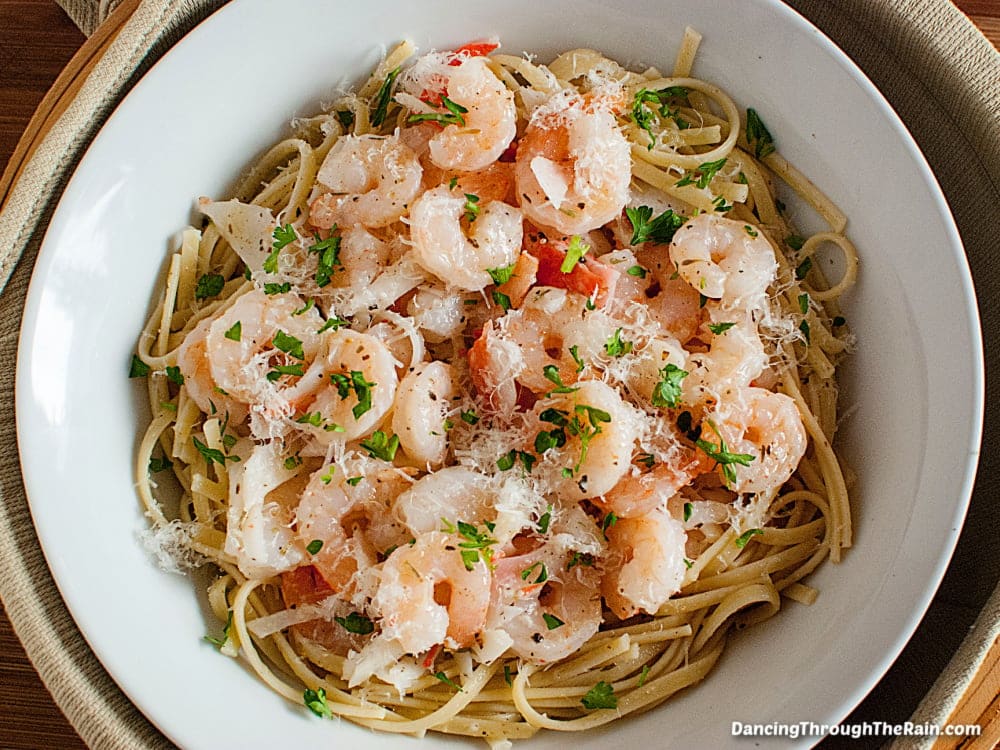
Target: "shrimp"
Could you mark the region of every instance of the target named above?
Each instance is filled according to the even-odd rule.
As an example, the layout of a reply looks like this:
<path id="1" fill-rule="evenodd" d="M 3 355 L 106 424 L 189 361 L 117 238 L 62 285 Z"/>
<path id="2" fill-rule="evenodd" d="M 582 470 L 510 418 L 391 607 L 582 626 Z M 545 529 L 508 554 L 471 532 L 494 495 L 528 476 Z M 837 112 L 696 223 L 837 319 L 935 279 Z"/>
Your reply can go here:
<path id="1" fill-rule="evenodd" d="M 564 235 L 578 235 L 600 227 L 618 216 L 626 204 L 631 176 L 630 148 L 612 113 L 596 107 L 586 108 L 581 100 L 569 101 L 563 111 L 556 111 L 549 104 L 536 109 L 525 132 L 518 144 L 515 166 L 517 190 L 525 214 L 533 223 L 554 228 Z"/>
<path id="2" fill-rule="evenodd" d="M 592 362 L 602 354 L 605 343 L 615 330 L 614 321 L 601 310 L 585 310 L 585 300 L 564 290 L 550 287 L 536 287 L 529 292 L 520 309 L 510 312 L 494 326 L 486 327 L 470 352 L 473 381 L 479 392 L 492 398 L 507 384 L 507 392 L 500 395 L 500 403 L 507 403 L 513 394 L 510 379 L 538 394 L 550 391 L 555 385 L 545 374 L 548 367 L 555 367 L 564 384 L 573 384 L 582 368 L 581 363 Z"/>
<path id="3" fill-rule="evenodd" d="M 398 220 L 416 197 L 421 187 L 422 169 L 415 153 L 400 141 L 398 135 L 384 137 L 364 135 L 341 137 L 329 151 L 317 175 L 317 182 L 328 191 L 313 198 L 309 213 L 309 224 L 320 229 L 329 229 L 335 225 L 352 226 L 384 227 Z"/>
<path id="4" fill-rule="evenodd" d="M 371 234 L 362 227 L 357 226 L 344 231 L 341 236 L 339 259 L 340 267 L 331 279 L 331 287 L 355 290 L 367 288 L 389 263 L 389 245 Z"/>
<path id="5" fill-rule="evenodd" d="M 241 572 L 248 577 L 265 578 L 296 567 L 305 559 L 305 546 L 299 542 L 291 527 L 291 518 L 297 496 L 296 488 L 286 486 L 295 476 L 294 471 L 285 468 L 274 441 L 256 445 L 245 459 L 229 466 L 229 501 L 225 547 L 226 554 L 234 557 Z"/>
<path id="6" fill-rule="evenodd" d="M 468 57 L 456 67 L 449 67 L 447 83 L 447 98 L 466 111 L 460 115 L 462 122 L 448 124 L 429 141 L 429 151 L 432 162 L 442 169 L 473 171 L 484 169 L 497 160 L 508 147 L 516 135 L 516 109 L 513 94 L 490 69 L 482 57 Z"/>
<path id="7" fill-rule="evenodd" d="M 713 310 L 711 314 L 718 332 L 712 332 L 709 352 L 691 354 L 688 361 L 689 376 L 682 382 L 684 403 L 692 405 L 699 404 L 710 398 L 719 401 L 730 389 L 746 387 L 764 372 L 769 359 L 754 323 L 748 316 L 736 316 L 731 320 L 718 320 L 727 317 Z"/>
<path id="8" fill-rule="evenodd" d="M 309 562 L 333 592 L 341 593 L 358 584 L 357 576 L 375 566 L 379 553 L 409 541 L 410 535 L 389 513 L 389 505 L 407 480 L 388 463 L 349 452 L 340 462 L 324 465 L 306 477 L 307 482 L 301 492 L 295 512 L 295 527 L 300 544 L 310 552 Z"/>
<path id="9" fill-rule="evenodd" d="M 406 310 L 427 341 L 434 343 L 440 343 L 460 334 L 466 321 L 464 298 L 452 290 L 426 284 L 419 287 L 407 304 Z"/>
<path id="10" fill-rule="evenodd" d="M 456 195 L 446 187 L 442 186 L 425 192 L 413 205 L 410 216 L 411 237 L 417 262 L 428 271 L 447 283 L 469 291 L 480 291 L 493 282 L 487 269 L 502 268 L 514 263 L 520 251 L 523 234 L 521 214 L 519 209 L 499 201 L 493 201 L 482 206 L 461 195 Z M 468 229 L 463 228 L 462 218 L 469 214 Z"/>
<path id="11" fill-rule="evenodd" d="M 491 629 L 500 628 L 512 639 L 511 649 L 520 657 L 538 664 L 550 663 L 566 657 L 575 652 L 597 632 L 601 622 L 600 598 L 597 594 L 597 572 L 592 566 L 576 565 L 568 569 L 572 554 L 548 542 L 534 551 L 498 560 L 493 578 L 493 592 L 487 621 Z"/>
<path id="12" fill-rule="evenodd" d="M 706 415 L 703 421 L 702 440 L 714 444 L 725 443 L 717 446 L 720 453 L 741 454 L 746 457 L 742 465 L 728 464 L 736 481 L 726 481 L 732 490 L 742 493 L 762 493 L 781 486 L 793 475 L 806 450 L 808 440 L 806 431 L 794 400 L 786 395 L 754 387 L 731 389 L 726 400 L 717 404 L 713 412 Z"/>
<path id="13" fill-rule="evenodd" d="M 393 514 L 414 536 L 441 529 L 444 522 L 455 524 L 460 521 L 475 524 L 493 520 L 496 515 L 493 505 L 496 495 L 487 477 L 463 465 L 443 468 L 421 478 L 397 498 L 393 505 Z"/>
<path id="14" fill-rule="evenodd" d="M 608 493 L 630 469 L 633 445 L 639 437 L 639 423 L 633 410 L 614 389 L 600 380 L 579 381 L 571 393 L 555 395 L 536 404 L 538 434 L 548 433 L 546 452 L 552 451 L 552 466 L 559 472 L 552 478 L 559 497 L 575 499 L 593 498 Z M 536 438 L 536 450 L 540 444 Z"/>
<path id="15" fill-rule="evenodd" d="M 209 318 L 200 322 L 184 339 L 178 350 L 177 364 L 184 378 L 184 386 L 188 395 L 205 414 L 228 413 L 232 423 L 237 424 L 245 420 L 248 412 L 247 405 L 222 392 L 213 378 L 211 372 L 211 364 L 207 351 L 207 338 L 215 319 Z"/>
<path id="16" fill-rule="evenodd" d="M 405 376 L 399 386 L 392 418 L 392 430 L 399 438 L 402 448 L 410 458 L 429 467 L 440 465 L 447 455 L 448 443 L 446 420 L 459 398 L 454 370 L 450 364 L 440 361 L 420 364 Z"/>
<path id="17" fill-rule="evenodd" d="M 679 370 L 687 371 L 688 354 L 676 340 L 667 336 L 651 338 L 632 363 L 626 377 L 626 381 L 631 392 L 640 397 L 646 402 L 652 404 L 659 384 L 663 381 L 664 373 L 671 365 Z"/>
<path id="18" fill-rule="evenodd" d="M 773 248 L 764 234 L 742 222 L 704 213 L 689 220 L 675 234 L 669 248 L 670 257 L 682 279 L 706 298 L 720 300 L 723 307 L 729 309 L 758 310 L 764 308 L 768 286 L 776 279 L 777 265 Z"/>
<path id="19" fill-rule="evenodd" d="M 341 329 L 327 334 L 325 354 L 317 359 L 317 367 L 310 368 L 305 377 L 317 381 L 314 386 L 314 396 L 305 407 L 303 417 L 297 420 L 301 428 L 310 433 L 323 445 L 328 445 L 336 439 L 351 440 L 367 435 L 379 425 L 393 405 L 398 383 L 396 368 L 397 362 L 385 344 L 370 334 Z"/>
<path id="20" fill-rule="evenodd" d="M 632 518 L 644 516 L 658 508 L 664 509 L 672 497 L 683 487 L 687 485 L 698 475 L 712 469 L 712 463 L 704 457 L 691 451 L 675 462 L 657 463 L 651 471 L 644 473 L 627 475 L 602 497 L 597 499 L 602 508 L 613 513 L 620 518 Z"/>
<path id="21" fill-rule="evenodd" d="M 304 375 L 320 350 L 321 337 L 316 334 L 323 321 L 315 308 L 302 311 L 306 306 L 301 298 L 291 293 L 271 295 L 255 290 L 244 295 L 211 322 L 206 332 L 200 325 L 190 333 L 183 344 L 179 364 L 186 379 L 190 375 L 189 394 L 207 412 L 218 397 L 225 397 L 230 404 L 234 402 L 265 407 L 270 413 L 290 413 L 295 403 L 308 396 L 316 386 L 315 379 Z M 199 356 L 202 346 L 204 360 Z"/>
<path id="22" fill-rule="evenodd" d="M 432 531 L 417 536 L 413 544 L 405 544 L 393 551 L 382 567 L 381 580 L 371 606 L 381 615 L 382 636 L 399 644 L 405 653 L 419 654 L 441 643 L 452 649 L 469 647 L 483 627 L 490 601 L 491 570 L 482 557 L 474 562 L 465 558 L 459 546 L 459 537 L 438 531 Z"/>
<path id="23" fill-rule="evenodd" d="M 607 605 L 619 618 L 625 619 L 639 613 L 654 614 L 671 596 L 679 591 L 686 570 L 685 559 L 686 536 L 682 522 L 675 519 L 662 507 L 658 507 L 639 517 L 619 519 L 605 530 L 609 541 L 609 551 L 606 559 L 607 567 L 601 582 L 601 590 Z"/>

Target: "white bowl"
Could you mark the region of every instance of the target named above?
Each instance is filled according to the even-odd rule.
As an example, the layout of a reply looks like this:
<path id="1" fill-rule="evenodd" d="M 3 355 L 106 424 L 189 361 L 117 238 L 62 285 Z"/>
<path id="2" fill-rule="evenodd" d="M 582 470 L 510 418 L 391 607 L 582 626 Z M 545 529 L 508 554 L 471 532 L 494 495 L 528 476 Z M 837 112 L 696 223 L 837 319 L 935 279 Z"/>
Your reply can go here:
<path id="1" fill-rule="evenodd" d="M 836 723 L 844 718 L 889 667 L 917 625 L 944 571 L 964 516 L 977 457 L 982 411 L 982 356 L 976 309 L 966 261 L 951 216 L 926 162 L 889 106 L 859 70 L 809 23 L 775 0 L 706 3 L 699 0 L 445 2 L 334 3 L 317 0 L 237 0 L 210 18 L 165 56 L 124 101 L 89 149 L 64 195 L 38 258 L 24 317 L 17 378 L 17 419 L 24 477 L 38 534 L 61 592 L 93 651 L 137 706 L 176 743 L 190 749 L 329 746 L 416 747 L 413 741 L 319 719 L 276 696 L 245 669 L 200 640 L 218 625 L 206 617 L 190 580 L 157 570 L 135 538 L 145 525 L 133 487 L 133 462 L 145 415 L 140 389 L 125 373 L 167 254 L 168 240 L 188 221 L 196 195 L 221 196 L 258 153 L 280 136 L 292 116 L 313 113 L 343 81 L 361 81 L 376 61 L 379 47 L 408 36 L 424 51 L 499 33 L 507 52 L 533 51 L 545 60 L 564 49 L 590 45 L 623 62 L 669 68 L 686 24 L 705 34 L 695 71 L 759 111 L 783 151 L 850 215 L 849 233 L 863 257 L 860 280 L 845 309 L 860 344 L 846 369 L 841 447 L 860 478 L 853 492 L 857 543 L 840 565 L 826 564 L 809 581 L 822 591 L 813 607 L 787 604 L 779 616 L 737 638 L 705 682 L 643 716 L 571 739 L 580 748 L 603 748 L 611 735 L 622 746 L 727 747 L 732 721 Z M 530 746 L 555 747 L 567 738 L 542 732 Z M 424 745 L 446 742 L 434 735 Z"/>

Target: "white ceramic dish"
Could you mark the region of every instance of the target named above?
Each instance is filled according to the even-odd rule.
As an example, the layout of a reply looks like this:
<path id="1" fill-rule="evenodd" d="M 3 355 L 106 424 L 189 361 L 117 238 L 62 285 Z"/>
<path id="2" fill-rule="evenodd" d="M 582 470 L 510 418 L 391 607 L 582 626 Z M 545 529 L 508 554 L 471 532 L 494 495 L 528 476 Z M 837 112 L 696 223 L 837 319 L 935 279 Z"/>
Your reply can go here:
<path id="1" fill-rule="evenodd" d="M 842 444 L 860 479 L 854 493 L 857 543 L 840 566 L 826 565 L 810 581 L 822 590 L 814 607 L 787 605 L 779 617 L 740 636 L 705 683 L 644 716 L 572 739 L 577 748 L 603 748 L 610 734 L 620 746 L 729 747 L 731 721 L 838 723 L 860 701 L 899 653 L 928 604 L 949 559 L 965 512 L 978 452 L 982 407 L 982 354 L 973 292 L 960 241 L 943 198 L 923 158 L 883 98 L 845 56 L 804 20 L 775 0 L 710 3 L 693 0 L 464 2 L 458 14 L 452 2 L 376 2 L 354 6 L 317 0 L 237 0 L 212 17 L 173 49 L 128 96 L 96 139 L 66 190 L 38 258 L 24 319 L 17 375 L 17 417 L 23 470 L 35 524 L 55 579 L 81 630 L 108 671 L 146 715 L 179 745 L 190 750 L 323 746 L 416 747 L 415 741 L 321 720 L 275 696 L 239 665 L 200 641 L 207 628 L 218 629 L 202 611 L 190 580 L 158 571 L 135 539 L 143 525 L 131 472 L 144 415 L 139 388 L 124 375 L 167 252 L 168 239 L 189 220 L 195 195 L 221 196 L 256 154 L 277 138 L 292 115 L 312 113 L 344 81 L 359 81 L 376 61 L 378 45 L 409 37 L 426 51 L 498 33 L 510 51 L 534 50 L 545 60 L 566 47 L 593 46 L 626 63 L 669 66 L 686 23 L 706 35 L 695 71 L 762 113 L 784 154 L 817 181 L 850 216 L 849 233 L 863 254 L 861 279 L 849 302 L 848 317 L 861 343 L 847 370 L 845 404 L 855 408 L 843 427 Z M 548 732 L 528 743 L 552 748 L 567 738 Z M 456 741 L 432 737 L 423 746 Z"/>

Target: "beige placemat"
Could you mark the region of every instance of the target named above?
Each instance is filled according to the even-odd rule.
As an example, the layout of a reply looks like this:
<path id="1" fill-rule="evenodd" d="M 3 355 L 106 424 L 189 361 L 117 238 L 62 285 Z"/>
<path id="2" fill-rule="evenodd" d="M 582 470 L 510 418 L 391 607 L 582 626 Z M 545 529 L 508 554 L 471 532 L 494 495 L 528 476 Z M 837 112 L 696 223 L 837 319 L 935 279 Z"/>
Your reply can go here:
<path id="1" fill-rule="evenodd" d="M 1000 55 L 947 0 L 787 0 L 835 40 L 876 82 L 913 132 L 941 182 L 961 230 L 981 301 L 1000 299 L 1000 271 L 991 263 L 1000 217 Z M 52 210 L 82 152 L 121 97 L 172 44 L 210 12 L 223 4 L 220 0 L 144 0 L 57 123 L 31 157 L 0 216 L 0 284 L 7 283 L 0 301 L 0 362 L 13 372 L 20 318 L 31 269 Z M 89 651 L 59 597 L 37 543 L 21 484 L 12 419 L 0 422 L 0 542 L 0 597 L 18 634 L 53 697 L 90 748 L 170 747 L 170 743 L 131 705 Z M 1000 456 L 985 454 L 968 523 L 948 577 L 963 582 L 970 602 L 981 607 L 997 578 L 1000 547 L 996 543 L 998 512 L 993 501 L 1000 489 Z M 943 722 L 1000 626 L 1000 596 L 994 596 L 980 617 L 979 623 L 920 707 L 917 719 Z M 58 0 L 88 33 L 118 4 L 113 0 Z M 1000 307 L 981 304 L 990 370 L 997 363 Z M 1000 410 L 991 407 L 987 416 L 985 446 L 1000 436 Z M 7 377 L 0 386 L 0 409 L 13 414 L 13 380 Z M 999 403 L 993 379 L 988 381 L 987 403 Z"/>

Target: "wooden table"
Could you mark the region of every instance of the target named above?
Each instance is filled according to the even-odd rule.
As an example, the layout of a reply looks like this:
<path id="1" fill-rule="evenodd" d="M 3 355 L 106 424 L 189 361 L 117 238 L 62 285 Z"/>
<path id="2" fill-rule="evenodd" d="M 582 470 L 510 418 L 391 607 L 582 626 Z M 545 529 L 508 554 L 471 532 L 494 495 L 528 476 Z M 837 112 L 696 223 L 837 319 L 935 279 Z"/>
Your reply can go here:
<path id="1" fill-rule="evenodd" d="M 29 119 L 52 82 L 84 41 L 84 37 L 53 0 L 0 0 L 0 173 L 6 164 Z M 21 647 L 4 612 L 0 607 L 0 747 L 4 750 L 82 750 L 85 746 L 53 702 Z M 1000 47 L 1000 0 L 957 0 L 956 4 L 968 15 L 996 46 Z M 997 711 L 995 696 L 1000 689 L 1000 669 L 995 669 L 984 680 L 978 692 L 994 698 L 990 711 Z M 961 721 L 974 721 L 978 713 L 970 718 L 961 717 Z"/>

